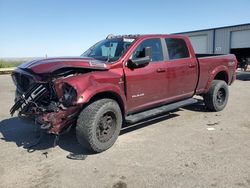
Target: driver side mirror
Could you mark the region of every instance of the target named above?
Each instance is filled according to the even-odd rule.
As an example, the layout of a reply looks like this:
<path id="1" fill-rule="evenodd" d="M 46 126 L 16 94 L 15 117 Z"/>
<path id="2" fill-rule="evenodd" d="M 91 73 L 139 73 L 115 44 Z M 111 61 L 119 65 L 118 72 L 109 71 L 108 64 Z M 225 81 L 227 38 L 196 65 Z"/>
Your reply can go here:
<path id="1" fill-rule="evenodd" d="M 127 63 L 127 67 L 131 68 L 131 69 L 144 67 L 148 65 L 151 60 L 152 56 L 152 51 L 151 47 L 146 47 L 140 52 L 140 56 L 138 58 L 134 59 L 129 59 Z"/>

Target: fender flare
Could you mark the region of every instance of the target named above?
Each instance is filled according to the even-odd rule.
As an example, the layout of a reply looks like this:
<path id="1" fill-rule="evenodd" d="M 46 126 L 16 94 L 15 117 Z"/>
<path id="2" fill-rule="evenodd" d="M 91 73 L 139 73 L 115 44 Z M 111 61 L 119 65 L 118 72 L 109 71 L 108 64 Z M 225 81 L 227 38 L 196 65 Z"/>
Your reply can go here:
<path id="1" fill-rule="evenodd" d="M 223 65 L 217 67 L 211 71 L 210 72 L 210 76 L 208 80 L 208 82 L 205 88 L 206 92 L 208 91 L 211 86 L 213 80 L 214 80 L 218 73 L 222 72 L 226 72 L 227 76 L 229 76 L 229 72 L 228 67 L 227 67 Z M 227 83 L 228 85 L 228 80 Z"/>
<path id="2" fill-rule="evenodd" d="M 121 88 L 115 85 L 108 83 L 104 84 L 104 83 L 96 85 L 92 86 L 91 86 L 87 88 L 81 93 L 78 95 L 80 96 L 77 101 L 77 104 L 81 104 L 83 105 L 88 103 L 96 96 L 100 94 L 107 94 L 105 95 L 111 94 L 110 97 L 111 99 L 114 95 L 117 100 L 119 101 L 117 101 L 122 109 L 120 109 L 124 112 L 126 112 L 126 98 L 124 94 L 123 93 Z"/>

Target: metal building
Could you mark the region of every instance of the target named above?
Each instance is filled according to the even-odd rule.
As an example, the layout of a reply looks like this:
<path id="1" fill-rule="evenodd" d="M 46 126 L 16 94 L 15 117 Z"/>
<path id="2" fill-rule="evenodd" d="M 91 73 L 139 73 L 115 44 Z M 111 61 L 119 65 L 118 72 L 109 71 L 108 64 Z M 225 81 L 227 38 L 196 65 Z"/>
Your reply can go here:
<path id="1" fill-rule="evenodd" d="M 230 53 L 235 54 L 238 60 L 242 58 L 250 57 L 250 23 L 246 24 L 215 28 L 202 30 L 186 32 L 184 33 L 177 33 L 180 34 L 187 35 L 190 39 L 196 53 L 226 54 Z"/>

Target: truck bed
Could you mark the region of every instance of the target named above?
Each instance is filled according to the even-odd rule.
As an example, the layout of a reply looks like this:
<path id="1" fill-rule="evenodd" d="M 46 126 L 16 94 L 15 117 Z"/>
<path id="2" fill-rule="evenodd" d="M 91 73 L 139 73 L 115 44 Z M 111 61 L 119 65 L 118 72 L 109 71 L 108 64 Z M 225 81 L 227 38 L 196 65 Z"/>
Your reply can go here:
<path id="1" fill-rule="evenodd" d="M 201 58 L 206 57 L 217 56 L 226 55 L 224 54 L 212 54 L 198 53 L 200 54 L 195 54 L 196 58 Z"/>
<path id="2" fill-rule="evenodd" d="M 210 83 L 210 81 L 213 77 L 214 75 L 214 71 L 217 71 L 217 69 L 220 69 L 220 71 L 226 71 L 228 75 L 228 79 L 230 79 L 226 82 L 230 85 L 232 81 L 233 75 L 235 71 L 235 66 L 237 66 L 237 62 L 236 57 L 232 54 L 225 55 L 223 54 L 195 54 L 198 62 L 199 63 L 200 75 L 197 88 L 196 90 L 196 94 L 200 94 L 206 92 Z"/>

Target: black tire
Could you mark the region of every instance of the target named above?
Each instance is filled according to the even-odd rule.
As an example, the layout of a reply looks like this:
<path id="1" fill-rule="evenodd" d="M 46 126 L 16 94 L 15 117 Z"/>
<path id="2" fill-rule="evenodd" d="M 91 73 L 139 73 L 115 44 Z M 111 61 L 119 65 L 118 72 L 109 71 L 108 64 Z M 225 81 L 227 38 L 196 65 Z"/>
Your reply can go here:
<path id="1" fill-rule="evenodd" d="M 220 111 L 224 109 L 226 105 L 228 100 L 229 94 L 228 86 L 226 82 L 221 80 L 213 80 L 212 83 L 211 87 L 208 92 L 203 96 L 204 100 L 204 102 L 207 108 L 212 111 Z"/>
<path id="2" fill-rule="evenodd" d="M 95 101 L 84 108 L 80 114 L 77 121 L 76 130 L 76 136 L 79 143 L 83 146 L 95 152 L 101 152 L 106 150 L 114 144 L 118 137 L 121 129 L 122 123 L 122 116 L 120 108 L 116 101 L 109 99 L 102 99 Z"/>

